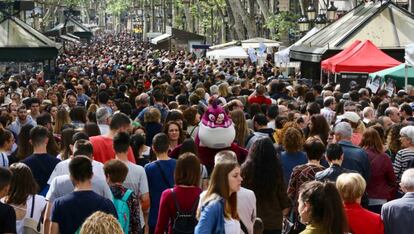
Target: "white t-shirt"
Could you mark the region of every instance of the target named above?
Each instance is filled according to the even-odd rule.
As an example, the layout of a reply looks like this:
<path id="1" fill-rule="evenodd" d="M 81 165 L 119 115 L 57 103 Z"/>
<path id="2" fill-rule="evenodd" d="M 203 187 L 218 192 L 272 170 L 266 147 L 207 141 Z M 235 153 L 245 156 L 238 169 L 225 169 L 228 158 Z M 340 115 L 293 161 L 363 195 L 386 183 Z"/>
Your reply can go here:
<path id="1" fill-rule="evenodd" d="M 60 175 L 62 176 L 58 176 L 52 180 L 48 193 L 46 195 L 46 200 L 52 203 L 53 205 L 53 201 L 58 198 L 66 195 L 74 191 L 74 186 L 71 180 L 69 175 Z M 100 195 L 112 201 L 113 197 L 112 193 L 108 185 L 105 180 L 101 180 L 103 179 L 93 176 L 91 181 L 92 185 L 92 190 L 99 195 Z"/>
<path id="2" fill-rule="evenodd" d="M 26 218 L 30 218 L 32 209 L 33 196 L 34 196 L 35 204 L 34 203 L 33 215 L 32 219 L 39 221 L 42 213 L 45 208 L 46 205 L 46 201 L 44 197 L 39 195 L 29 195 L 26 202 L 26 213 L 24 218 L 19 220 L 16 220 L 16 230 L 17 234 L 24 234 L 23 231 L 23 220 Z"/>
<path id="3" fill-rule="evenodd" d="M 142 166 L 134 164 L 129 161 L 122 161 L 127 164 L 128 170 L 128 174 L 123 184 L 123 186 L 134 191 L 137 197 L 139 198 L 140 196 L 149 192 L 147 176 L 146 175 L 145 170 Z M 140 213 L 141 227 L 143 227 L 145 223 L 144 220 L 143 211 L 142 213 L 142 208 L 140 205 Z"/>
<path id="4" fill-rule="evenodd" d="M 240 222 L 238 220 L 232 219 L 224 219 L 225 233 L 240 234 L 241 234 L 241 229 Z"/>
<path id="5" fill-rule="evenodd" d="M 249 233 L 249 234 L 253 234 L 253 227 L 256 216 L 256 198 L 254 192 L 251 190 L 241 187 L 237 194 L 238 213 L 240 219 L 246 227 Z"/>
<path id="6" fill-rule="evenodd" d="M 71 158 L 67 159 L 58 163 L 54 169 L 48 181 L 49 186 L 50 185 L 53 179 L 58 176 L 64 175 L 68 175 L 70 174 L 69 169 L 69 164 L 71 160 Z M 94 175 L 95 176 L 103 180 L 106 180 L 103 169 L 103 164 L 100 162 L 93 160 L 92 163 L 92 167 Z"/>

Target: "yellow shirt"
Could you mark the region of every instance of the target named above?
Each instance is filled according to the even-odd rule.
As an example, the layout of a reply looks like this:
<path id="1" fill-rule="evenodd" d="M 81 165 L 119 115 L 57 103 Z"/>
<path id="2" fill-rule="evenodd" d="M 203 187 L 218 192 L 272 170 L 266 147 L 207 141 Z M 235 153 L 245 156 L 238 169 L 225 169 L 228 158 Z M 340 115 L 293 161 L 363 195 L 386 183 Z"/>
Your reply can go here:
<path id="1" fill-rule="evenodd" d="M 327 230 L 324 230 L 320 225 L 314 224 L 313 225 L 312 223 L 307 225 L 305 230 L 300 233 L 301 234 L 328 234 Z"/>

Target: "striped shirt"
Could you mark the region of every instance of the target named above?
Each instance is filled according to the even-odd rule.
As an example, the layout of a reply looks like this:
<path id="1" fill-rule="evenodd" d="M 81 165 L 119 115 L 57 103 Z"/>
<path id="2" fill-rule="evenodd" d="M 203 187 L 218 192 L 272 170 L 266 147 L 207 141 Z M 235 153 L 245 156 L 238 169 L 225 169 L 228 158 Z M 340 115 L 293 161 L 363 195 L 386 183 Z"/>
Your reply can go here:
<path id="1" fill-rule="evenodd" d="M 399 151 L 398 152 L 396 155 L 395 160 L 393 164 L 394 172 L 396 176 L 397 180 L 397 182 L 398 184 L 401 180 L 402 175 L 404 171 L 408 169 L 409 163 L 411 159 L 414 159 L 414 149 L 412 149 L 406 148 Z"/>
<path id="2" fill-rule="evenodd" d="M 0 167 L 3 167 L 8 168 L 9 166 L 9 162 L 8 158 L 6 154 L 2 152 L 0 152 Z"/>

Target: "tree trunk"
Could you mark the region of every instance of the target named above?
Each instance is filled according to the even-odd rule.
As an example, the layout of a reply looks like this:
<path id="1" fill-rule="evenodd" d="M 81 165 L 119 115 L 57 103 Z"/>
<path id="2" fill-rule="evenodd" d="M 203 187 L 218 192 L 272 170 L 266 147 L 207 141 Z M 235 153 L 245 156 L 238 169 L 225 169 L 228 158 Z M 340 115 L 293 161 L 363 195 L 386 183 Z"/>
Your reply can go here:
<path id="1" fill-rule="evenodd" d="M 241 27 L 239 23 L 236 21 L 238 17 L 242 19 L 243 24 L 247 31 L 248 37 L 252 38 L 256 36 L 256 27 L 254 22 L 254 18 L 249 17 L 249 15 L 247 11 L 242 7 L 240 0 L 229 0 L 232 10 L 235 21 L 236 33 L 240 30 L 243 32 L 244 28 L 241 28 L 237 29 L 237 27 Z M 244 35 L 244 34 L 245 33 L 241 34 Z M 244 37 L 245 36 L 241 37 L 244 38 Z"/>
<path id="2" fill-rule="evenodd" d="M 189 4 L 184 4 L 184 12 L 186 19 L 185 26 L 184 30 L 191 32 L 192 32 L 192 18 L 190 12 Z"/>
<path id="3" fill-rule="evenodd" d="M 265 20 L 264 24 L 268 23 L 266 22 L 271 19 L 271 11 L 270 13 L 269 8 L 263 0 L 256 0 L 263 15 L 265 19 L 263 20 Z M 274 28 L 270 28 L 270 36 L 271 38 L 274 34 L 275 36 L 275 30 Z M 263 27 L 262 25 L 259 26 Z"/>
<path id="4" fill-rule="evenodd" d="M 234 28 L 236 32 L 237 36 L 239 40 L 243 40 L 245 36 L 244 33 L 244 27 L 243 22 L 241 16 L 237 11 L 234 15 L 233 13 L 234 24 L 232 25 Z"/>

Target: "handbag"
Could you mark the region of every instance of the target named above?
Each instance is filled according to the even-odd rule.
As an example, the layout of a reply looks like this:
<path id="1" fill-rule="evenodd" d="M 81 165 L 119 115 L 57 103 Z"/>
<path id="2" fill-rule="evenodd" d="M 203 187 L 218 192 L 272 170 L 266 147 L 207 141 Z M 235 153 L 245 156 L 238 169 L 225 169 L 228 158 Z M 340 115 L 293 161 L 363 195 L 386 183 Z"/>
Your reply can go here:
<path id="1" fill-rule="evenodd" d="M 27 217 L 23 219 L 23 233 L 26 234 L 38 234 L 43 233 L 42 216 L 40 216 L 39 220 L 37 220 L 33 219 L 34 208 L 35 206 L 35 195 L 33 195 L 32 198 L 32 204 L 31 208 L 30 217 Z"/>
<path id="2" fill-rule="evenodd" d="M 289 234 L 294 233 L 292 232 L 294 227 L 294 223 L 293 223 L 286 218 L 283 219 L 281 234 Z"/>

